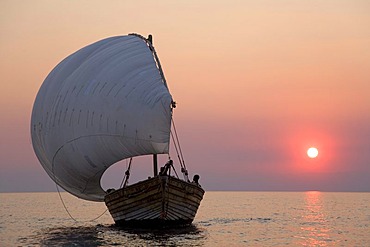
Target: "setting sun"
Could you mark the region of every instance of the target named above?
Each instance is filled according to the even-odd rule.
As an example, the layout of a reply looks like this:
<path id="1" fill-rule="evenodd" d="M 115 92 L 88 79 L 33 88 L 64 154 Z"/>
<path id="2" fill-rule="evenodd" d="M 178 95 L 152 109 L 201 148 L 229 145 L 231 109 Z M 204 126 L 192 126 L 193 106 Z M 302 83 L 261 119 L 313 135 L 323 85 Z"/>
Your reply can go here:
<path id="1" fill-rule="evenodd" d="M 314 147 L 312 147 L 308 149 L 307 152 L 308 157 L 312 158 L 316 158 L 318 155 L 318 149 Z"/>

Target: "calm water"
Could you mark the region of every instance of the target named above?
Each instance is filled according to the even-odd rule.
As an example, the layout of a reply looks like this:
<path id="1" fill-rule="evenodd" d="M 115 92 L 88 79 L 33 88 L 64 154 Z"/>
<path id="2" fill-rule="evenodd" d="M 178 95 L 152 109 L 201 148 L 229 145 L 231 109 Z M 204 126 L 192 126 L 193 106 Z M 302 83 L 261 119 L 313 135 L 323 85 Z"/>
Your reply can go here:
<path id="1" fill-rule="evenodd" d="M 0 246 L 285 246 L 370 246 L 370 193 L 283 192 L 206 192 L 193 226 L 176 230 L 159 230 L 155 231 L 141 230 L 123 230 L 115 227 L 108 212 L 95 221 L 89 221 L 105 211 L 105 203 L 90 203 L 75 198 L 66 193 L 62 193 L 62 197 L 69 211 L 79 222 L 72 220 L 66 212 L 57 193 L 16 193 L 12 194 L 0 193 Z"/>

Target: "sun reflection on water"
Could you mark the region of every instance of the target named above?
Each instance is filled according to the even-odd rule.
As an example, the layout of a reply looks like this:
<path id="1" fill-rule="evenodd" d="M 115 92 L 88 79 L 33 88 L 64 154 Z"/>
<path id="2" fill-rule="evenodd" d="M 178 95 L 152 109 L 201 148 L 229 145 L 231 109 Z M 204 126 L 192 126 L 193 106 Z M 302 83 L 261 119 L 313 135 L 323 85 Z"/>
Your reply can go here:
<path id="1" fill-rule="evenodd" d="M 325 213 L 323 200 L 322 193 L 318 191 L 308 191 L 305 194 L 304 202 L 305 200 L 305 210 L 302 216 L 303 222 L 301 228 L 303 234 L 301 246 L 329 246 L 331 240 L 329 235 L 330 231 L 326 225 L 327 221 Z"/>

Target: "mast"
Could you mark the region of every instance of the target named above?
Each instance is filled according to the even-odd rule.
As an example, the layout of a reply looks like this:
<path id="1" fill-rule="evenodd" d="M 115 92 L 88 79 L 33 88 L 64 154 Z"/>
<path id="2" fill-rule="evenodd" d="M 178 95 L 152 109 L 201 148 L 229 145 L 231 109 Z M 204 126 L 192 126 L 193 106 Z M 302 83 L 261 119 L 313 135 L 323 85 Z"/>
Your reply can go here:
<path id="1" fill-rule="evenodd" d="M 154 176 L 157 176 L 158 174 L 158 167 L 157 163 L 158 165 L 157 158 L 157 154 L 153 154 L 153 166 Z"/>
<path id="2" fill-rule="evenodd" d="M 153 154 L 153 170 L 154 176 L 157 176 L 158 174 L 158 165 L 157 154 Z M 153 45 L 153 39 L 151 34 L 149 34 L 147 40 L 150 44 L 151 45 Z"/>

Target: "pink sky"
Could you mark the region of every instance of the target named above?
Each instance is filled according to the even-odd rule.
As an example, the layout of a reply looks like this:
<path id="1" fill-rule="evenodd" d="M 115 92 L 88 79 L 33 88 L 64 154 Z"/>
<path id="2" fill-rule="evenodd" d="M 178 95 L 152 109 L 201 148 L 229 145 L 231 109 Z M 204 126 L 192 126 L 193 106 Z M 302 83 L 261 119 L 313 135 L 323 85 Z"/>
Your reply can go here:
<path id="1" fill-rule="evenodd" d="M 124 1 L 0 1 L 0 77 L 1 81 L 0 114 L 1 118 L 0 191 L 47 191 L 56 189 L 54 184 L 43 170 L 32 150 L 29 128 L 32 105 L 38 90 L 47 74 L 65 57 L 84 46 L 106 37 L 136 32 L 146 36 L 151 33 L 173 97 L 179 103 L 174 115 L 187 165 L 191 174 L 200 173 L 202 186 L 209 190 L 297 190 L 370 191 L 370 2 L 365 0 L 293 1 Z M 309 159 L 305 152 L 312 145 L 319 149 L 319 158 Z M 105 176 L 105 180 L 120 179 L 114 169 Z M 140 164 L 135 168 L 139 172 L 146 169 L 150 170 L 151 165 Z"/>

